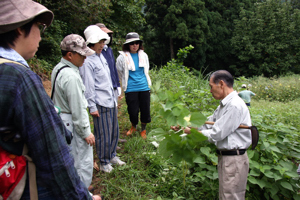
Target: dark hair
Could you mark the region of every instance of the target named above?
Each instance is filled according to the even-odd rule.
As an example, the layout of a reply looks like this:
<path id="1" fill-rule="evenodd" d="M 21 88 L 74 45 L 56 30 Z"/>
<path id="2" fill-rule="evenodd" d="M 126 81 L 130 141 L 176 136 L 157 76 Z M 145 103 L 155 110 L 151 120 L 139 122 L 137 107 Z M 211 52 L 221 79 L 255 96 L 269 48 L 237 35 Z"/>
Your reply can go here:
<path id="1" fill-rule="evenodd" d="M 233 88 L 234 81 L 233 77 L 228 71 L 224 70 L 219 70 L 212 73 L 210 77 L 215 84 L 218 84 L 222 79 L 225 83 L 229 88 Z"/>
<path id="2" fill-rule="evenodd" d="M 71 51 L 69 51 L 61 50 L 62 55 L 63 57 L 66 56 L 67 53 Z"/>
<path id="3" fill-rule="evenodd" d="M 122 46 L 122 50 L 125 51 L 131 52 L 130 51 L 129 44 L 131 43 L 126 43 L 128 44 L 123 44 Z M 139 49 L 137 50 L 144 50 L 143 43 L 140 41 Z M 134 40 L 133 42 L 135 42 Z"/>
<path id="4" fill-rule="evenodd" d="M 19 36 L 19 34 L 16 29 L 5 33 L 0 34 L 0 46 L 7 49 L 10 48 L 10 44 L 12 46 L 14 46 L 14 43 Z M 29 34 L 31 30 L 32 26 L 35 22 L 37 22 L 36 18 L 26 24 L 20 27 L 21 29 L 25 31 L 25 36 L 26 38 Z"/>
<path id="5" fill-rule="evenodd" d="M 87 46 L 90 48 L 95 46 L 95 44 L 91 43 L 90 42 Z"/>

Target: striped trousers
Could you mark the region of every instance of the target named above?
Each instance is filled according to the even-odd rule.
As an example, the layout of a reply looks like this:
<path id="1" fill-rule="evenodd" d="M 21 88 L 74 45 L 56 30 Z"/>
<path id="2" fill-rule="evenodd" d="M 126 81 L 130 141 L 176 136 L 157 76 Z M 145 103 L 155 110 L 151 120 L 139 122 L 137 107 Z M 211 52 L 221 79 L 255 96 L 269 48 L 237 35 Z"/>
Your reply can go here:
<path id="1" fill-rule="evenodd" d="M 94 133 L 96 145 L 96 151 L 99 158 L 100 162 L 101 165 L 105 165 L 110 163 L 110 160 L 116 156 L 116 148 L 118 143 L 119 133 L 119 129 L 117 115 L 118 111 L 116 106 L 112 108 L 102 107 L 104 106 L 97 105 L 97 107 L 100 117 L 93 117 L 94 127 Z"/>

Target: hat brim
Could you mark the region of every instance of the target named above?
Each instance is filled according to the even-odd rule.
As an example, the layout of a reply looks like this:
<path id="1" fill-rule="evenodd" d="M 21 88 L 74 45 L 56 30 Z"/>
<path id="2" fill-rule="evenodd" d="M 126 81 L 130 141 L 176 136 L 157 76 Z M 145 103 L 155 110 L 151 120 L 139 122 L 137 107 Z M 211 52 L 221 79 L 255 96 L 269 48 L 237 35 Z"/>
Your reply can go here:
<path id="1" fill-rule="evenodd" d="M 90 56 L 96 53 L 95 52 L 95 51 L 91 49 L 88 47 L 85 48 L 80 50 L 76 50 L 76 52 L 83 56 Z"/>
<path id="2" fill-rule="evenodd" d="M 144 42 L 138 38 L 130 38 L 132 39 L 128 39 L 125 41 L 126 42 L 122 44 L 126 44 L 136 41 Z"/>
<path id="3" fill-rule="evenodd" d="M 102 27 L 101 30 L 107 33 L 112 33 L 114 32 L 105 27 Z"/>
<path id="4" fill-rule="evenodd" d="M 5 10 L 5 13 L 0 13 L 4 15 L 0 17 L 0 33 L 5 33 L 16 29 L 28 23 L 34 19 L 36 17 L 37 21 L 42 23 L 49 27 L 53 20 L 54 16 L 53 12 L 49 10 L 44 6 L 38 3 L 33 1 L 29 1 L 11 2 L 9 3 L 2 1 L 0 5 L 2 10 Z M 10 11 L 11 12 L 6 12 L 6 11 Z"/>

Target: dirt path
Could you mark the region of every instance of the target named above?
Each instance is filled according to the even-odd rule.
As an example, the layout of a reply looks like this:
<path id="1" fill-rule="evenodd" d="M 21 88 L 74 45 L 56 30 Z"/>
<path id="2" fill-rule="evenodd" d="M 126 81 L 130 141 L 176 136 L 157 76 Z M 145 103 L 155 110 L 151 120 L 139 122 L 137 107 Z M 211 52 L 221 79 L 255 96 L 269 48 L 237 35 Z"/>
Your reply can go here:
<path id="1" fill-rule="evenodd" d="M 45 89 L 47 94 L 50 96 L 51 96 L 51 81 L 49 80 L 43 80 L 43 85 Z"/>

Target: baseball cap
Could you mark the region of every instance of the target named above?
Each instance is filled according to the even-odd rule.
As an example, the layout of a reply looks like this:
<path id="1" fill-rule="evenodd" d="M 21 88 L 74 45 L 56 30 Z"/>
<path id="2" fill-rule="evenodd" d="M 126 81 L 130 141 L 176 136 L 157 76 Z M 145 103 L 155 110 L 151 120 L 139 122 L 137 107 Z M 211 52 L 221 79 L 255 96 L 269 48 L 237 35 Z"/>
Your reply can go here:
<path id="1" fill-rule="evenodd" d="M 61 41 L 60 48 L 65 51 L 73 51 L 78 53 L 83 56 L 89 56 L 94 54 L 95 52 L 95 51 L 91 49 L 87 46 L 85 41 L 84 38 L 79 35 L 75 34 L 71 34 L 67 36 Z"/>
<path id="2" fill-rule="evenodd" d="M 106 33 L 112 33 L 114 32 L 110 30 L 102 23 L 96 23 L 98 24 L 94 24 L 96 25 L 103 31 Z"/>

